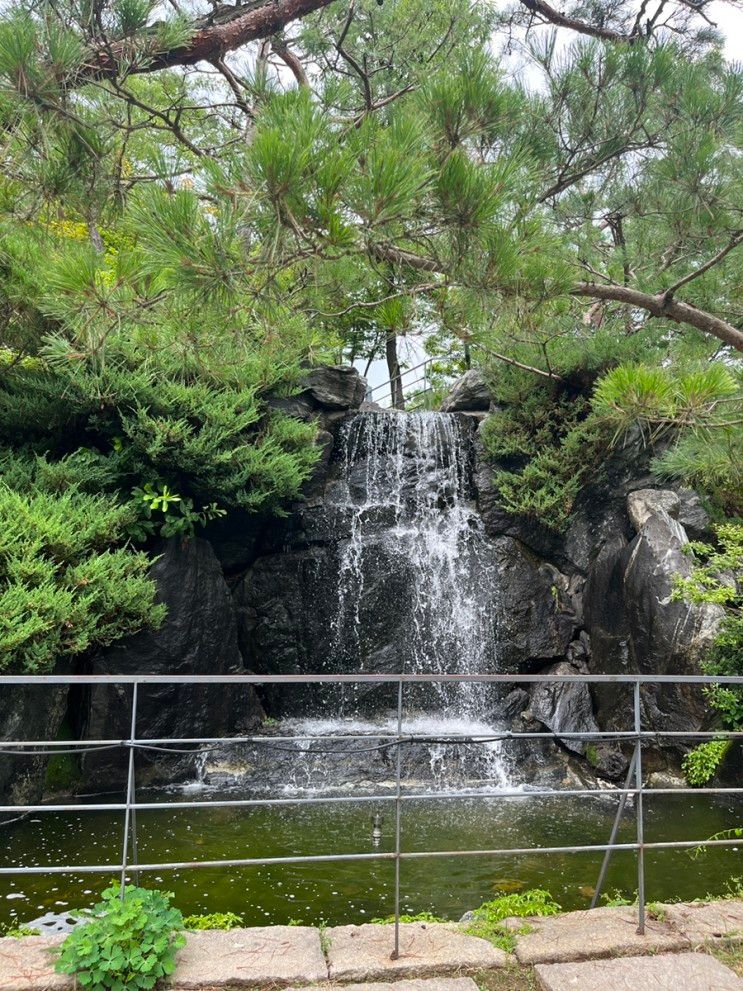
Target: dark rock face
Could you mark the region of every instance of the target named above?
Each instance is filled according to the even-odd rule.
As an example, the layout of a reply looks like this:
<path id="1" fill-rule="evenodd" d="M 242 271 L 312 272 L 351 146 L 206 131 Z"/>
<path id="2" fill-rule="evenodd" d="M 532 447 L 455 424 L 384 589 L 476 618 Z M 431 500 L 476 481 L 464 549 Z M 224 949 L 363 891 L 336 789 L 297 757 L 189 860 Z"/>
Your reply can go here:
<path id="1" fill-rule="evenodd" d="M 441 403 L 441 412 L 482 411 L 487 411 L 491 403 L 490 392 L 483 376 L 477 369 L 471 369 L 458 379 L 449 393 Z"/>
<path id="2" fill-rule="evenodd" d="M 534 718 L 555 733 L 594 733 L 598 731 L 598 725 L 595 719 L 590 692 L 586 684 L 574 682 L 546 682 L 535 684 L 532 689 L 529 710 Z M 576 675 L 581 673 L 577 667 L 567 662 L 560 662 L 545 669 L 544 674 L 557 676 Z M 582 756 L 586 753 L 586 740 L 568 736 L 560 740 L 566 748 Z"/>
<path id="3" fill-rule="evenodd" d="M 585 592 L 586 626 L 591 635 L 592 654 L 590 666 L 593 672 L 613 673 L 698 674 L 698 662 L 714 635 L 722 615 L 722 609 L 707 604 L 695 605 L 672 599 L 674 575 L 689 575 L 691 564 L 683 549 L 688 541 L 684 528 L 661 508 L 658 500 L 656 509 L 645 516 L 639 532 L 630 542 L 619 535 L 604 546 L 591 570 Z M 651 686 L 643 691 L 643 716 L 645 728 L 679 730 L 700 727 L 705 707 L 701 693 L 691 686 Z M 628 692 L 612 688 L 594 691 L 600 722 L 611 728 L 631 728 Z"/>
<path id="4" fill-rule="evenodd" d="M 542 561 L 518 541 L 510 537 L 502 537 L 495 542 L 499 576 L 497 588 L 494 593 L 498 624 L 499 666 L 501 670 L 529 672 L 539 670 L 546 662 L 564 656 L 577 628 L 577 618 L 564 594 L 568 581 L 556 568 Z"/>
<path id="5" fill-rule="evenodd" d="M 33 686 L 3 686 L 0 692 L 0 741 L 43 740 L 56 740 L 66 712 L 68 689 L 64 686 Z M 0 754 L 0 800 L 4 804 L 31 804 L 39 801 L 42 794 L 45 773 L 49 758 L 44 756 L 25 757 Z M 7 817 L 0 813 L 0 822 Z"/>
<path id="6" fill-rule="evenodd" d="M 168 608 L 167 619 L 160 630 L 141 632 L 98 654 L 92 661 L 92 674 L 221 674 L 241 671 L 243 667 L 238 642 L 234 607 L 221 568 L 209 543 L 201 539 L 170 539 L 152 569 L 161 598 Z M 140 686 L 136 732 L 139 738 L 186 738 L 226 734 L 238 728 L 254 726 L 260 716 L 260 706 L 252 688 L 166 685 Z M 96 686 L 90 691 L 85 714 L 84 738 L 129 738 L 132 690 L 130 686 Z M 173 760 L 145 752 L 138 757 L 138 779 L 145 781 L 168 780 L 193 770 L 192 758 Z M 126 751 L 88 755 L 84 766 L 86 781 L 102 785 L 120 779 L 126 764 Z"/>

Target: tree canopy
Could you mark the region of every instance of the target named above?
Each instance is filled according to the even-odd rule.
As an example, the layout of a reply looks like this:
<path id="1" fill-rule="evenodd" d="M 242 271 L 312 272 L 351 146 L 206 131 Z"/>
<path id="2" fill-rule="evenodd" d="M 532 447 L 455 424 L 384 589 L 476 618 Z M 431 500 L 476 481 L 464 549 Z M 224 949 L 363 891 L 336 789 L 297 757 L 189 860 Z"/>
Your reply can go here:
<path id="1" fill-rule="evenodd" d="M 303 369 L 314 361 L 387 358 L 392 378 L 397 376 L 399 337 L 417 334 L 445 372 L 480 363 L 497 398 L 513 412 L 484 431 L 506 506 L 562 527 L 591 463 L 629 427 L 677 439 L 657 469 L 707 488 L 723 512 L 739 512 L 740 382 L 734 367 L 743 343 L 741 312 L 741 68 L 727 60 L 707 0 L 552 4 L 526 0 L 507 6 L 486 0 L 260 0 L 234 5 L 184 0 L 22 0 L 0 16 L 0 440 L 8 514 L 22 497 L 38 514 L 64 481 L 79 511 L 94 514 L 131 576 L 118 585 L 122 612 L 157 621 L 140 581 L 140 550 L 157 534 L 187 533 L 225 511 L 279 512 L 297 495 L 316 458 L 313 425 L 292 420 L 269 400 L 299 388 Z M 38 596 L 39 628 L 57 629 L 54 609 L 41 602 L 36 565 L 4 557 L 0 577 L 9 594 Z M 92 563 L 100 549 L 95 527 L 81 552 Z M 24 647 L 16 621 L 4 619 L 7 637 Z M 55 575 L 65 584 L 74 555 Z"/>

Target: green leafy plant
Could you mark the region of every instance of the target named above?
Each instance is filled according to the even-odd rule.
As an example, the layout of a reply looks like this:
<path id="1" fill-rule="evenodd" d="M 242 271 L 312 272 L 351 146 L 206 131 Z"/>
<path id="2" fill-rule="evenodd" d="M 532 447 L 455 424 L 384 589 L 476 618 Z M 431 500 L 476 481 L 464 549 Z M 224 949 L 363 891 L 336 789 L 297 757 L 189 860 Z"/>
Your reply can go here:
<path id="1" fill-rule="evenodd" d="M 225 516 L 227 511 L 215 502 L 208 503 L 199 510 L 195 509 L 193 499 L 173 493 L 165 482 L 155 484 L 147 483 L 142 487 L 135 487 L 132 491 L 132 497 L 138 510 L 138 521 L 130 528 L 130 532 L 135 539 L 144 540 L 149 535 L 156 533 L 165 538 L 178 535 L 183 536 L 193 536 L 197 527 L 202 527 L 212 520 Z"/>
<path id="2" fill-rule="evenodd" d="M 633 900 L 626 897 L 622 891 L 616 889 L 612 893 L 606 892 L 600 897 L 606 907 L 622 907 L 634 904 Z"/>
<path id="3" fill-rule="evenodd" d="M 732 746 L 732 741 L 725 739 L 714 739 L 699 745 L 683 757 L 682 770 L 688 783 L 693 786 L 702 786 L 708 783 L 714 776 L 717 770 Z"/>
<path id="4" fill-rule="evenodd" d="M 543 889 L 530 889 L 520 893 L 503 894 L 482 904 L 473 914 L 473 919 L 466 925 L 465 930 L 468 934 L 486 939 L 506 952 L 511 952 L 514 947 L 516 935 L 525 934 L 531 930 L 527 923 L 517 929 L 508 928 L 501 923 L 508 918 L 526 918 L 538 916 L 551 916 L 559 914 L 562 910 L 561 906 L 554 900 L 549 892 Z"/>
<path id="5" fill-rule="evenodd" d="M 413 923 L 417 922 L 428 923 L 442 923 L 447 921 L 445 918 L 428 911 L 424 911 L 414 914 L 400 914 L 400 922 L 407 923 Z M 394 924 L 395 920 L 395 915 L 389 915 L 384 917 L 376 917 L 371 919 L 371 923 L 384 925 L 389 924 Z"/>
<path id="6" fill-rule="evenodd" d="M 170 904 L 170 893 L 127 886 L 122 897 L 119 885 L 114 885 L 102 893 L 102 901 L 86 914 L 87 922 L 75 928 L 62 944 L 56 966 L 56 972 L 75 975 L 77 985 L 90 991 L 150 991 L 160 979 L 174 973 L 177 950 L 185 944 L 182 914 Z"/>
<path id="7" fill-rule="evenodd" d="M 243 917 L 231 912 L 222 913 L 216 912 L 217 913 L 199 914 L 190 915 L 183 918 L 184 929 L 193 931 L 220 930 L 226 931 L 238 928 L 244 925 L 244 921 Z"/>
<path id="8" fill-rule="evenodd" d="M 19 926 L 6 926 L 0 927 L 0 936 L 10 938 L 22 938 L 30 936 L 36 936 L 40 935 L 40 931 L 26 925 L 21 925 Z"/>
<path id="9" fill-rule="evenodd" d="M 677 576 L 673 593 L 674 599 L 700 603 L 711 603 L 722 607 L 726 613 L 710 649 L 701 666 L 704 673 L 713 676 L 743 676 L 743 524 L 733 521 L 713 527 L 717 545 L 700 542 L 690 543 L 689 549 L 695 561 L 689 576 Z M 715 739 L 701 744 L 685 756 L 682 767 L 690 785 L 703 785 L 710 781 L 732 748 L 731 740 Z M 703 689 L 710 705 L 725 729 L 737 731 L 743 728 L 743 687 L 732 685 L 713 685 Z"/>

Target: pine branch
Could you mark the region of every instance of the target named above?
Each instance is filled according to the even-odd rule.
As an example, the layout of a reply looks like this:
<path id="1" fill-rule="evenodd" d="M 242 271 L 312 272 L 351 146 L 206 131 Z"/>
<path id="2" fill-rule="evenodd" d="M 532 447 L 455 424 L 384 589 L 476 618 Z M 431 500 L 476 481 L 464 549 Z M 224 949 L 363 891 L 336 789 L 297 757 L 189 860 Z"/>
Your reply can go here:
<path id="1" fill-rule="evenodd" d="M 743 331 L 724 320 L 691 305 L 672 299 L 667 299 L 664 293 L 655 295 L 621 285 L 578 282 L 570 291 L 572 295 L 621 302 L 644 310 L 655 317 L 668 319 L 679 324 L 685 324 L 712 335 L 739 351 L 743 352 Z"/>
<path id="2" fill-rule="evenodd" d="M 191 65 L 201 61 L 214 61 L 254 40 L 267 38 L 281 31 L 288 23 L 329 5 L 333 0 L 255 0 L 255 2 L 239 5 L 228 19 L 213 24 L 208 18 L 194 24 L 194 31 L 186 43 L 155 53 L 145 60 L 137 60 L 130 41 L 102 43 L 89 50 L 75 80 L 78 85 L 92 78 L 118 78 L 125 75 L 149 73 L 179 65 Z"/>

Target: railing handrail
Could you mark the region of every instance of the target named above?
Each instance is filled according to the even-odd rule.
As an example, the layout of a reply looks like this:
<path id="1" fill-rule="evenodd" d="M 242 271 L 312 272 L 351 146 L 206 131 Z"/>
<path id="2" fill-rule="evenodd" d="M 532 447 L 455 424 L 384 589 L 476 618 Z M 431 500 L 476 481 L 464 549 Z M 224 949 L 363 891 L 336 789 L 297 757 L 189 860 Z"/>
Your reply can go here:
<path id="1" fill-rule="evenodd" d="M 743 676 L 619 674 L 569 674 L 565 675 L 534 673 L 483 673 L 449 674 L 445 673 L 293 674 L 268 674 L 245 672 L 229 674 L 86 674 L 82 675 L 64 674 L 14 675 L 0 674 L 0 685 L 45 685 L 148 684 L 341 684 L 348 683 L 371 684 L 393 684 L 468 683 L 472 682 L 493 683 L 523 683 L 656 684 L 743 685 Z"/>
<path id="2" fill-rule="evenodd" d="M 395 915 L 393 959 L 399 954 L 400 916 L 400 861 L 430 857 L 495 856 L 589 852 L 605 853 L 593 902 L 597 901 L 611 854 L 616 850 L 636 851 L 638 878 L 638 933 L 645 933 L 645 850 L 740 845 L 740 837 L 709 839 L 646 842 L 644 836 L 643 794 L 743 794 L 743 787 L 645 789 L 642 774 L 642 743 L 654 739 L 742 739 L 743 732 L 642 730 L 641 687 L 654 684 L 719 685 L 743 686 L 743 676 L 617 674 L 589 674 L 561 675 L 496 673 L 492 674 L 265 674 L 243 673 L 212 675 L 99 674 L 0 675 L 0 685 L 12 686 L 91 685 L 133 685 L 129 739 L 69 741 L 0 741 L 0 752 L 19 758 L 59 753 L 62 749 L 82 752 L 123 747 L 128 749 L 126 800 L 119 803 L 0 806 L 0 813 L 113 811 L 125 813 L 121 861 L 113 864 L 56 865 L 0 867 L 0 876 L 16 874 L 120 873 L 122 894 L 130 874 L 137 880 L 140 872 L 207 868 L 350 861 L 393 860 L 395 864 Z M 344 733 L 344 740 L 384 737 L 383 749 L 396 748 L 395 795 L 356 795 L 179 802 L 141 803 L 136 798 L 135 757 L 137 750 L 158 750 L 196 756 L 200 750 L 169 750 L 160 744 L 180 745 L 262 743 L 269 745 L 283 738 L 266 736 L 137 739 L 136 728 L 139 687 L 150 684 L 191 685 L 196 684 L 253 685 L 344 684 L 348 683 L 397 685 L 396 734 Z M 383 852 L 190 861 L 151 864 L 138 862 L 136 812 L 154 809 L 352 802 L 391 801 L 395 802 L 395 851 Z M 602 789 L 527 789 L 492 793 L 432 792 L 402 792 L 402 749 L 417 742 L 440 742 L 475 746 L 506 739 L 607 739 L 635 743 L 624 787 L 608 792 Z M 407 685 L 434 683 L 535 684 L 609 684 L 633 686 L 633 729 L 620 731 L 577 731 L 519 732 L 495 730 L 491 735 L 451 734 L 404 734 L 403 688 Z M 557 797 L 571 795 L 606 797 L 609 793 L 620 797 L 609 844 L 470 850 L 403 851 L 401 844 L 401 810 L 403 802 L 466 797 L 499 798 Z M 635 798 L 636 841 L 616 843 L 620 820 L 629 795 Z"/>

